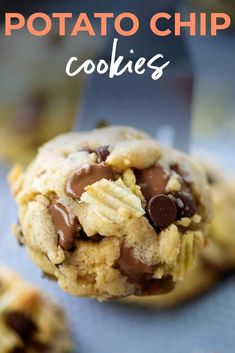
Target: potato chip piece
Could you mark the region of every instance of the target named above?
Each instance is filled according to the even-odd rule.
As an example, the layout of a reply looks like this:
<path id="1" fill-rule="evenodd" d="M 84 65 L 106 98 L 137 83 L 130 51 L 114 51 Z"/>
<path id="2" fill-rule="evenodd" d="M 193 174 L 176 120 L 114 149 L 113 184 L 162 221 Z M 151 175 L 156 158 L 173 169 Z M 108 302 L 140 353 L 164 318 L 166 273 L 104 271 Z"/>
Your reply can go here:
<path id="1" fill-rule="evenodd" d="M 195 263 L 196 255 L 195 247 L 196 245 L 194 241 L 195 233 L 190 231 L 187 232 L 182 236 L 181 241 L 181 249 L 178 257 L 176 266 L 173 275 L 175 279 L 182 280 L 184 277 L 185 273 L 193 267 Z"/>
<path id="2" fill-rule="evenodd" d="M 121 178 L 116 181 L 110 181 L 106 179 L 101 179 L 101 180 L 85 188 L 86 192 L 83 193 L 81 197 L 81 201 L 91 205 L 93 209 L 93 211 L 105 220 L 114 222 L 115 223 L 121 223 L 133 217 L 141 217 L 145 212 L 141 205 L 141 201 L 123 182 Z"/>

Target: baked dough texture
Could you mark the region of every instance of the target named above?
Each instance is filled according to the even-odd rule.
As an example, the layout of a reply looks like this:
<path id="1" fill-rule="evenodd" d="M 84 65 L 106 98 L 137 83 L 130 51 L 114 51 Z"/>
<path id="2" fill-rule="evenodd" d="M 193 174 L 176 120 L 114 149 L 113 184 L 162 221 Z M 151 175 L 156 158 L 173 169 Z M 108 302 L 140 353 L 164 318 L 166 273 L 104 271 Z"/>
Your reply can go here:
<path id="1" fill-rule="evenodd" d="M 64 314 L 59 307 L 30 284 L 26 283 L 20 276 L 7 267 L 1 266 L 0 269 L 0 353 L 7 353 L 67 353 L 72 352 L 72 343 Z"/>
<path id="2" fill-rule="evenodd" d="M 20 166 L 15 166 L 9 175 L 9 179 L 13 194 L 19 207 L 19 221 L 15 228 L 15 233 L 21 243 L 26 245 L 32 260 L 45 272 L 55 277 L 62 288 L 71 294 L 78 296 L 94 297 L 100 300 L 104 300 L 132 295 L 148 295 L 165 293 L 172 290 L 175 282 L 183 279 L 188 270 L 194 266 L 197 257 L 204 247 L 212 211 L 209 189 L 205 174 L 197 163 L 182 153 L 162 146 L 145 134 L 132 128 L 124 127 L 108 127 L 87 132 L 70 133 L 59 136 L 40 148 L 37 156 L 25 170 Z"/>

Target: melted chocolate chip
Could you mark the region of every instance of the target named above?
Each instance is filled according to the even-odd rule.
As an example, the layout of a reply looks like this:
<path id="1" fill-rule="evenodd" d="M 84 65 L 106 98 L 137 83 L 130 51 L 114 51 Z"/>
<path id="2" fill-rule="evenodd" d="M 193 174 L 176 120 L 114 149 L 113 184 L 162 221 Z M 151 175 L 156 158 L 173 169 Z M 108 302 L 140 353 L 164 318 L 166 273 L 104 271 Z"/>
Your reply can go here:
<path id="1" fill-rule="evenodd" d="M 171 197 L 164 195 L 159 195 L 154 197 L 148 202 L 147 211 L 155 227 L 158 227 L 163 228 L 168 227 L 171 223 L 175 221 L 177 217 L 177 209 L 174 201 Z"/>
<path id="2" fill-rule="evenodd" d="M 153 197 L 160 194 L 164 194 L 166 186 L 169 176 L 165 170 L 160 165 L 157 165 L 141 170 L 136 170 L 135 174 L 136 176 L 137 184 L 141 186 L 141 189 L 144 196 L 147 201 L 148 201 Z"/>
<path id="3" fill-rule="evenodd" d="M 104 237 L 99 234 L 93 235 L 95 236 L 88 237 L 84 231 L 85 230 L 81 230 L 80 233 L 80 239 L 84 241 L 99 242 L 103 239 L 103 238 Z"/>
<path id="4" fill-rule="evenodd" d="M 66 193 L 74 199 L 79 200 L 86 186 L 90 185 L 104 178 L 110 180 L 114 180 L 114 178 L 112 168 L 108 166 L 104 163 L 99 163 L 101 164 L 95 164 L 87 165 L 86 167 L 82 167 L 74 172 L 72 175 L 68 177 L 66 185 Z"/>
<path id="5" fill-rule="evenodd" d="M 153 279 L 146 281 L 142 281 L 141 295 L 156 295 L 165 294 L 170 292 L 174 289 L 175 285 L 172 279 L 173 278 L 169 276 L 161 279 Z"/>
<path id="6" fill-rule="evenodd" d="M 96 149 L 96 153 L 98 156 L 100 162 L 105 161 L 109 155 L 110 154 L 109 149 L 108 151 L 109 146 L 102 146 Z"/>
<path id="7" fill-rule="evenodd" d="M 5 320 L 7 325 L 14 331 L 19 335 L 24 342 L 29 342 L 36 333 L 37 332 L 37 328 L 33 321 L 23 313 L 14 311 L 10 311 L 5 314 Z"/>
<path id="8" fill-rule="evenodd" d="M 93 242 L 100 242 L 103 238 L 103 236 L 102 236 L 98 234 L 91 237 L 88 237 L 88 241 L 89 240 Z"/>
<path id="9" fill-rule="evenodd" d="M 179 219 L 187 217 L 190 218 L 196 213 L 197 209 L 196 205 L 191 195 L 186 193 L 181 192 L 174 195 L 177 208 L 177 218 Z"/>
<path id="10" fill-rule="evenodd" d="M 53 199 L 48 207 L 49 213 L 51 215 L 53 223 L 56 229 L 59 239 L 59 244 L 63 249 L 68 251 L 72 250 L 76 236 L 79 234 L 77 229 L 78 227 L 78 223 L 75 219 L 71 219 L 71 218 L 67 209 L 60 203 L 55 199 L 54 200 Z"/>
<path id="11" fill-rule="evenodd" d="M 121 273 L 129 278 L 130 281 L 136 282 L 140 282 L 145 275 L 151 275 L 154 271 L 154 266 L 149 266 L 143 263 L 134 257 L 132 248 L 127 247 L 124 245 L 122 245 L 121 250 L 120 258 L 119 259 L 117 265 Z"/>

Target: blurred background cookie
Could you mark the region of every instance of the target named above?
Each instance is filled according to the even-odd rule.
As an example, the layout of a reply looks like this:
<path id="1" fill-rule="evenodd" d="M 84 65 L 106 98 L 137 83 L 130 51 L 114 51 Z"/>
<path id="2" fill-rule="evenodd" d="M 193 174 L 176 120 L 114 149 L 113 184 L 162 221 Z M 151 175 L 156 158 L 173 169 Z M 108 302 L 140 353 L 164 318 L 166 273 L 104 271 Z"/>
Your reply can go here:
<path id="1" fill-rule="evenodd" d="M 0 57 L 1 61 L 0 70 L 1 79 L 0 86 L 0 159 L 9 162 L 15 161 L 26 162 L 30 160 L 35 153 L 38 146 L 58 134 L 66 131 L 71 130 L 80 99 L 81 88 L 84 82 L 84 78 L 82 74 L 76 77 L 68 77 L 65 73 L 65 66 L 71 56 L 78 56 L 81 61 L 87 57 L 93 57 L 99 45 L 99 39 L 94 39 L 82 33 L 77 37 L 66 36 L 62 37 L 52 32 L 45 37 L 34 37 L 25 30 L 17 31 L 12 37 L 2 37 L 0 45 Z M 68 32 L 70 27 L 68 24 Z"/>
<path id="2" fill-rule="evenodd" d="M 1 266 L 0 269 L 0 353 L 71 353 L 73 347 L 66 320 L 63 311 L 53 302 L 46 296 L 39 291 L 30 284 L 26 283 L 20 276 L 8 268 Z"/>
<path id="3" fill-rule="evenodd" d="M 232 19 L 232 22 L 235 18 L 235 4 L 234 0 L 189 0 L 189 2 L 193 9 L 198 11 L 212 13 L 212 12 L 217 13 L 224 13 L 224 12 L 230 15 Z"/>

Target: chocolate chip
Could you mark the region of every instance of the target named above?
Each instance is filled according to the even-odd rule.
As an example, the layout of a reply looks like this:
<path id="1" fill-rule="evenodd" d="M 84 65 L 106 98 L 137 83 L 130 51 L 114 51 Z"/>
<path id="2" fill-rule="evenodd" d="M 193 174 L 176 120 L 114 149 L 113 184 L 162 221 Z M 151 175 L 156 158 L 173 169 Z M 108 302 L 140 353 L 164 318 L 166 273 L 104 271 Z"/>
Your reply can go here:
<path id="1" fill-rule="evenodd" d="M 165 192 L 166 185 L 169 178 L 169 176 L 162 166 L 158 165 L 157 165 L 141 170 L 136 170 L 135 174 L 136 176 L 137 184 L 141 186 L 141 189 L 144 196 L 147 201 L 148 201 L 153 197 L 160 194 L 164 194 Z"/>
<path id="2" fill-rule="evenodd" d="M 153 279 L 146 281 L 142 281 L 141 295 L 156 295 L 165 294 L 170 292 L 174 289 L 175 285 L 171 276 L 166 277 L 161 279 Z"/>
<path id="3" fill-rule="evenodd" d="M 10 312 L 5 313 L 5 320 L 7 325 L 20 336 L 23 341 L 26 342 L 30 341 L 37 331 L 37 328 L 33 321 L 27 316 L 24 313 L 20 312 L 12 311 L 8 311 Z"/>
<path id="4" fill-rule="evenodd" d="M 150 266 L 145 264 L 137 259 L 134 255 L 133 253 L 133 249 L 124 245 L 122 245 L 119 259 L 117 263 L 117 266 L 122 274 L 128 277 L 130 281 L 136 282 L 140 282 L 145 275 L 152 274 L 154 271 L 154 266 Z"/>
<path id="5" fill-rule="evenodd" d="M 183 193 L 178 193 L 174 194 L 176 204 L 177 208 L 177 218 L 179 219 L 187 217 L 190 218 L 196 213 L 197 209 L 196 205 L 191 195 L 181 192 Z"/>
<path id="6" fill-rule="evenodd" d="M 109 155 L 110 153 L 108 149 L 109 146 L 102 146 L 96 149 L 96 153 L 98 156 L 100 162 L 105 161 Z"/>
<path id="7" fill-rule="evenodd" d="M 147 210 L 150 217 L 155 227 L 158 227 L 163 228 L 168 227 L 171 223 L 175 221 L 177 216 L 177 209 L 174 201 L 171 197 L 164 195 L 160 195 L 153 197 L 148 203 Z"/>
<path id="8" fill-rule="evenodd" d="M 100 242 L 103 238 L 104 237 L 98 234 L 97 235 L 93 235 L 95 236 L 88 237 L 88 241 L 89 240 L 93 242 Z"/>
<path id="9" fill-rule="evenodd" d="M 110 180 L 114 180 L 113 172 L 112 168 L 108 166 L 104 163 L 99 163 L 101 164 L 93 164 L 81 167 L 81 168 L 75 171 L 72 175 L 68 177 L 66 184 L 66 193 L 74 199 L 79 200 L 86 186 L 90 185 L 104 178 Z"/>
<path id="10" fill-rule="evenodd" d="M 63 249 L 68 251 L 72 250 L 76 236 L 78 235 L 78 225 L 79 225 L 77 220 L 71 218 L 67 209 L 60 203 L 55 199 L 53 199 L 50 203 L 48 207 L 49 213 L 51 215 L 53 223 L 56 229 L 59 239 L 59 244 Z"/>

